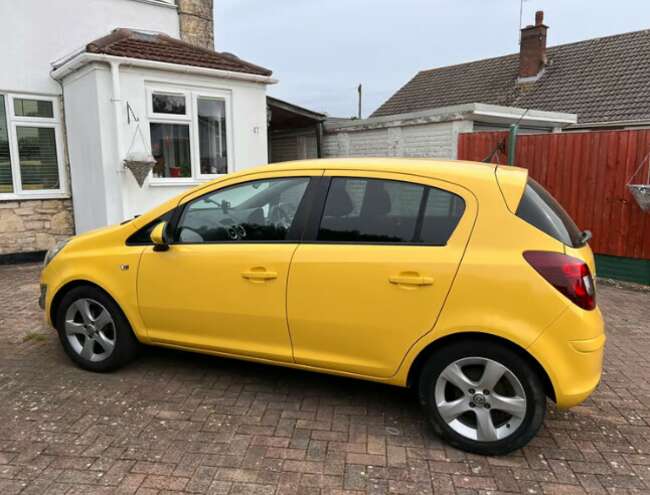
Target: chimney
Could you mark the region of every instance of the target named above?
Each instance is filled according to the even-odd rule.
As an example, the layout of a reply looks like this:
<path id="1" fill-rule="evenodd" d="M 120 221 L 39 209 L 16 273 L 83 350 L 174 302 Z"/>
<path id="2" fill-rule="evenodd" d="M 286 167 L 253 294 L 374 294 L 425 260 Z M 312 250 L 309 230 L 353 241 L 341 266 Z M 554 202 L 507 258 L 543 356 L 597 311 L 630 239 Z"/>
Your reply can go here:
<path id="1" fill-rule="evenodd" d="M 179 18 L 180 36 L 182 40 L 195 45 L 214 50 L 214 33 L 213 10 L 213 0 L 177 0 L 177 5 Z"/>
<path id="2" fill-rule="evenodd" d="M 519 80 L 534 81 L 541 75 L 547 63 L 546 48 L 548 26 L 543 23 L 544 17 L 543 11 L 537 11 L 535 15 L 535 25 L 529 25 L 521 30 L 520 52 L 519 75 Z"/>

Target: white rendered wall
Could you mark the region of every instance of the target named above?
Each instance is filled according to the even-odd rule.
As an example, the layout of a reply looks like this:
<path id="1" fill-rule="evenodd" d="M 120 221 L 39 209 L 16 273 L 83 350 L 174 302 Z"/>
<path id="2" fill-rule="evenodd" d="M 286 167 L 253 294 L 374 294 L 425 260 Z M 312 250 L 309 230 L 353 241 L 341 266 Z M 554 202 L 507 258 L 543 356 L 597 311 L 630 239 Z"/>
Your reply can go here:
<path id="1" fill-rule="evenodd" d="M 190 179 L 177 182 L 154 183 L 150 174 L 141 189 L 130 172 L 121 166 L 136 130 L 137 122 L 128 123 L 126 105 L 129 104 L 138 118 L 147 146 L 150 141 L 147 105 L 149 87 L 163 88 L 171 90 L 216 91 L 226 94 L 230 101 L 231 109 L 228 123 L 230 135 L 229 150 L 231 172 L 267 163 L 266 86 L 262 84 L 122 66 L 120 73 L 122 120 L 120 124 L 122 147 L 118 152 L 112 96 L 111 75 L 108 65 L 98 63 L 65 78 L 66 95 L 64 99 L 68 136 L 75 213 L 85 220 L 76 221 L 77 233 L 108 224 L 112 224 L 142 213 L 206 180 Z M 68 101 L 68 88 L 95 84 L 96 95 L 87 90 Z M 148 151 L 138 137 L 131 151 Z M 95 205 L 102 201 L 102 207 L 89 215 L 84 212 Z M 103 180 L 96 182 L 93 177 L 102 175 Z M 97 108 L 97 116 L 87 109 Z M 75 79 L 85 80 L 83 85 Z M 92 134 L 94 138 L 88 139 L 87 134 Z M 83 98 L 85 103 L 77 102 Z"/>
<path id="2" fill-rule="evenodd" d="M 377 156 L 400 157 L 414 157 L 446 159 L 454 159 L 457 155 L 458 133 L 471 131 L 473 123 L 469 121 L 454 121 L 448 122 L 385 127 L 378 129 L 366 129 L 347 131 L 344 127 L 328 131 L 324 137 L 324 157 L 332 157 Z"/>
<path id="3" fill-rule="evenodd" d="M 91 41 L 107 34 L 116 27 L 123 27 L 164 32 L 175 37 L 179 37 L 179 27 L 177 9 L 166 2 L 127 0 L 0 0 L 0 58 L 2 65 L 0 72 L 0 91 L 11 91 L 23 93 L 38 93 L 56 95 L 62 93 L 59 84 L 49 77 L 52 62 L 81 48 Z"/>

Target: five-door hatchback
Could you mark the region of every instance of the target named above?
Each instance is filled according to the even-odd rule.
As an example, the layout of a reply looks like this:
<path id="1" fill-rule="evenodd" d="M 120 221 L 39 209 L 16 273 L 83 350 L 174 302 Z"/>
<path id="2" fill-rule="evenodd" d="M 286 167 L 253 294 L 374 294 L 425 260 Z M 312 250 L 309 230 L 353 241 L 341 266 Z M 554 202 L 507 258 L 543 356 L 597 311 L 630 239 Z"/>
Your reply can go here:
<path id="1" fill-rule="evenodd" d="M 244 171 L 204 184 L 131 221 L 73 237 L 48 253 L 41 281 L 41 303 L 71 360 L 92 372 L 114 370 L 133 358 L 140 343 L 157 345 L 353 377 L 414 388 L 435 431 L 457 447 L 477 453 L 502 454 L 527 444 L 541 426 L 547 396 L 563 409 L 580 403 L 595 389 L 600 377 L 605 336 L 601 314 L 595 302 L 594 263 L 587 232 L 581 232 L 558 203 L 521 168 L 464 162 L 393 159 L 352 159 L 294 162 Z"/>

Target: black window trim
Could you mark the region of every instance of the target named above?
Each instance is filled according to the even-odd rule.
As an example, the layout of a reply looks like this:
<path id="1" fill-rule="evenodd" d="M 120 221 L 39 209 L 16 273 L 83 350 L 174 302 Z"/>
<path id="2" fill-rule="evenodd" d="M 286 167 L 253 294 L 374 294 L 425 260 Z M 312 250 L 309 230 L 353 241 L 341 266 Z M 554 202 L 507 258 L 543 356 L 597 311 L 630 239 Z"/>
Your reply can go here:
<path id="1" fill-rule="evenodd" d="M 386 246 L 408 246 L 431 247 L 446 247 L 461 221 L 467 210 L 466 206 L 467 202 L 463 195 L 441 188 L 422 183 L 390 178 L 362 176 L 333 175 L 331 176 L 322 176 L 315 198 L 315 204 L 313 208 L 301 243 L 308 244 L 341 245 Z M 318 239 L 318 234 L 324 213 L 327 199 L 333 179 L 372 180 L 380 180 L 405 183 L 411 185 L 421 185 L 424 189 L 416 221 L 416 228 L 414 239 L 420 238 L 425 208 L 430 189 L 437 189 L 454 195 L 462 199 L 464 204 L 464 210 L 456 225 L 445 243 L 437 244 L 412 241 L 408 242 L 348 241 L 327 241 Z"/>
<path id="2" fill-rule="evenodd" d="M 170 235 L 169 245 L 180 245 L 184 246 L 199 245 L 232 244 L 238 245 L 249 244 L 295 244 L 301 242 L 307 219 L 312 206 L 314 189 L 317 187 L 317 182 L 320 176 L 300 175 L 294 176 L 269 177 L 261 178 L 252 178 L 251 180 L 239 182 L 219 189 L 214 189 L 183 204 L 177 206 L 173 216 L 168 227 Z M 288 179 L 308 179 L 307 187 L 299 204 L 291 226 L 287 233 L 287 238 L 283 240 L 257 240 L 253 241 L 249 240 L 239 241 L 226 240 L 197 242 L 181 242 L 176 240 L 177 236 L 177 228 L 184 211 L 188 205 L 206 196 L 213 194 L 218 191 L 224 190 L 246 184 L 250 182 L 270 180 L 286 180 Z"/>

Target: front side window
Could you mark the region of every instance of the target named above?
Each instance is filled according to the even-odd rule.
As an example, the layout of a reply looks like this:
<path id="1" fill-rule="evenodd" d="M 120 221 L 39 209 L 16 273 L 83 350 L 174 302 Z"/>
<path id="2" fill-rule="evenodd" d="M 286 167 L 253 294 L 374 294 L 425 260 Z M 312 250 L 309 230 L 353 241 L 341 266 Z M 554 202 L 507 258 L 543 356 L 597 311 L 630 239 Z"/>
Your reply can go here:
<path id="1" fill-rule="evenodd" d="M 400 243 L 444 245 L 452 234 L 464 211 L 464 202 L 462 198 L 452 193 L 443 190 L 406 182 L 375 179 L 343 178 L 332 178 L 317 238 L 320 241 L 354 243 Z"/>
<path id="2" fill-rule="evenodd" d="M 185 207 L 175 232 L 175 241 L 181 243 L 230 242 L 244 242 L 283 241 L 287 240 L 299 206 L 309 182 L 309 178 L 295 178 L 259 180 L 221 189 L 194 200 Z"/>
<path id="3" fill-rule="evenodd" d="M 63 192 L 60 152 L 58 139 L 61 131 L 58 110 L 54 99 L 35 98 L 0 94 L 0 195 L 7 194 L 14 196 L 40 194 L 59 194 Z"/>

